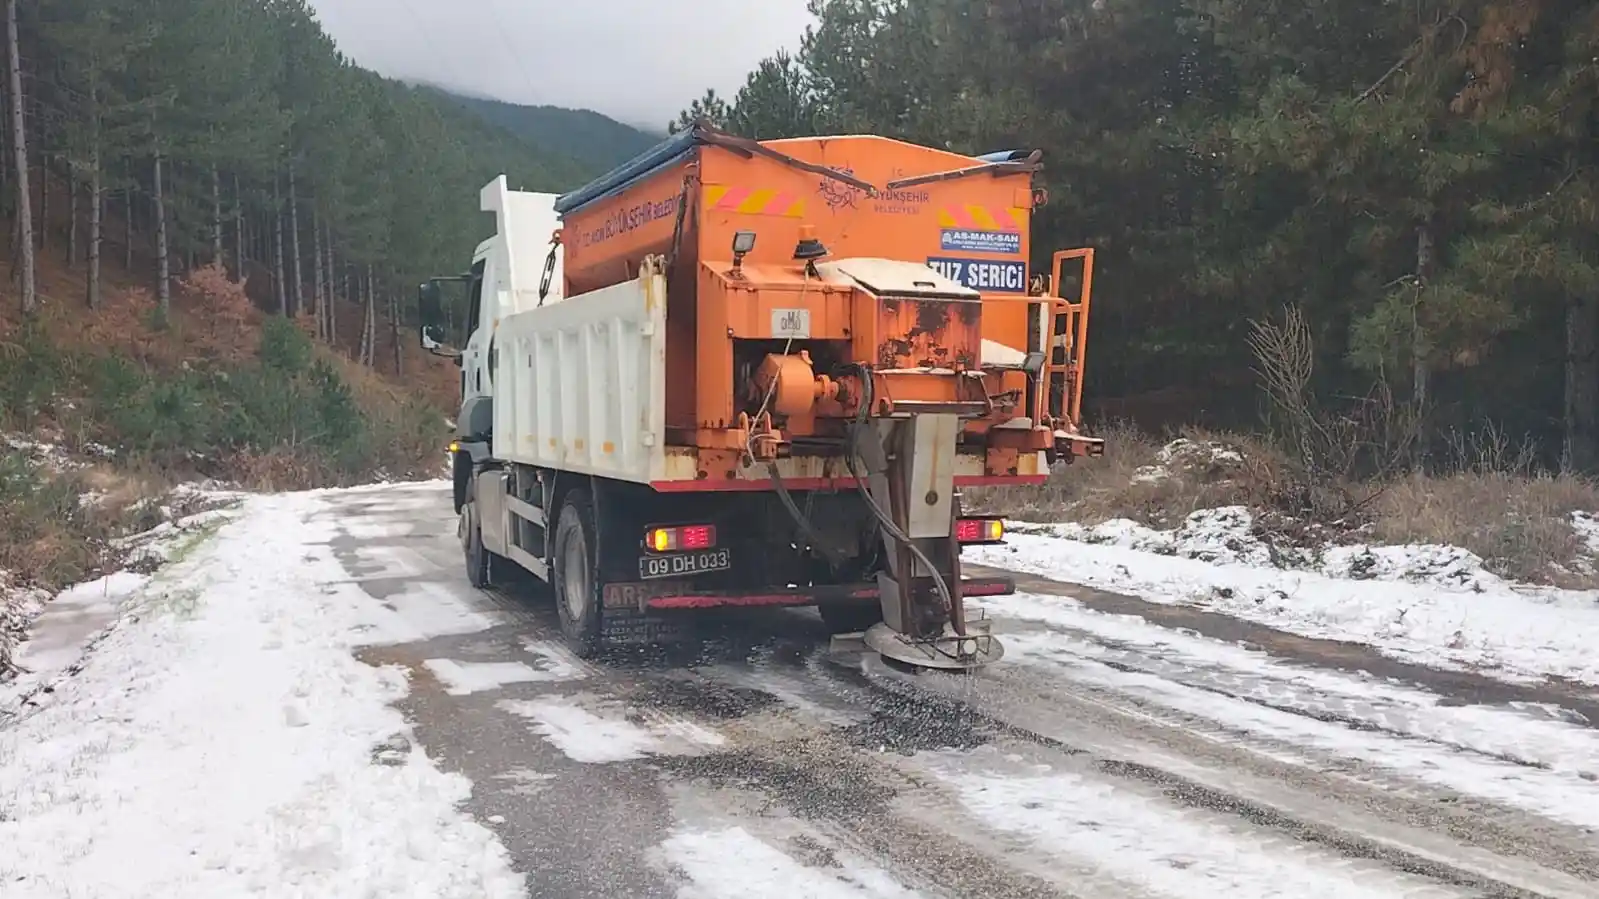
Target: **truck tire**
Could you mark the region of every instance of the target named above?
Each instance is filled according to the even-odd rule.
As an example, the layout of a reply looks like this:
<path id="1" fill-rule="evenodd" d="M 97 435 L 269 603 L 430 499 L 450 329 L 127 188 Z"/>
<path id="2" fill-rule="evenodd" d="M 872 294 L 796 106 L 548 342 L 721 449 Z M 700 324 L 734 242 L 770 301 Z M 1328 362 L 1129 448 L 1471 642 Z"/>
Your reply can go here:
<path id="1" fill-rule="evenodd" d="M 830 634 L 839 634 L 863 632 L 883 620 L 882 609 L 876 601 L 869 603 L 858 602 L 844 603 L 823 603 L 818 605 L 818 611 Z"/>
<path id="2" fill-rule="evenodd" d="M 560 508 L 551 555 L 553 582 L 563 636 L 570 649 L 580 658 L 590 658 L 598 654 L 602 647 L 601 631 L 602 597 L 598 566 L 598 540 L 592 499 L 586 490 L 575 489 L 566 494 Z"/>
<path id="3" fill-rule="evenodd" d="M 469 480 L 465 492 L 465 499 L 460 508 L 460 527 L 468 579 L 473 588 L 484 589 L 492 586 L 495 580 L 495 556 L 484 547 L 475 494 L 475 481 Z"/>

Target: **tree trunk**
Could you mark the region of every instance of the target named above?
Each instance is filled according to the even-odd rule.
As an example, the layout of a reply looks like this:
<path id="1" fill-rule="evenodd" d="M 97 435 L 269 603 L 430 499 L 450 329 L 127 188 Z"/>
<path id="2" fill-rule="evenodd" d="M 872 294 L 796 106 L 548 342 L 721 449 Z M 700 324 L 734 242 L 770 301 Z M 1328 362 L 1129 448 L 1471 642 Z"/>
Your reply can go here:
<path id="1" fill-rule="evenodd" d="M 49 250 L 49 239 L 51 228 L 51 222 L 49 204 L 50 193 L 49 189 L 50 179 L 48 155 L 41 150 L 39 172 L 39 181 L 40 191 L 38 224 L 37 231 L 40 251 Z M 42 122 L 42 110 L 36 102 L 35 107 L 36 136 L 42 148 L 44 136 L 38 123 Z"/>
<path id="2" fill-rule="evenodd" d="M 1599 469 L 1599 349 L 1596 345 L 1596 337 L 1599 333 L 1599 299 L 1574 292 L 1567 300 L 1565 317 L 1566 335 L 1565 359 L 1563 468 L 1569 472 L 1587 474 Z"/>
<path id="3" fill-rule="evenodd" d="M 133 188 L 129 187 L 123 191 L 124 203 L 124 270 L 129 273 L 133 272 L 134 216 L 134 199 Z"/>
<path id="4" fill-rule="evenodd" d="M 284 238 L 281 205 L 281 196 L 277 179 L 274 176 L 274 199 L 272 216 L 274 240 L 273 247 L 273 274 L 278 311 L 280 315 L 288 316 L 290 312 L 288 305 L 288 294 L 285 283 L 284 270 Z"/>
<path id="5" fill-rule="evenodd" d="M 344 271 L 344 290 L 342 295 L 347 301 L 352 299 L 352 279 L 351 268 L 348 260 L 346 260 Z M 337 338 L 336 304 L 330 318 L 330 340 L 336 344 Z"/>
<path id="6" fill-rule="evenodd" d="M 295 165 L 291 162 L 288 169 L 288 199 L 290 222 L 290 246 L 292 262 L 292 297 L 294 314 L 298 315 L 303 308 L 304 303 L 302 259 L 300 249 L 300 230 L 299 225 Z"/>
<path id="7" fill-rule="evenodd" d="M 337 321 L 337 309 L 340 296 L 336 288 L 337 259 L 334 252 L 331 233 L 327 235 L 328 273 L 328 292 L 329 296 L 327 328 L 327 338 L 330 346 L 337 347 L 338 334 Z M 346 277 L 344 297 L 348 297 L 348 281 Z"/>
<path id="8" fill-rule="evenodd" d="M 317 251 L 324 279 L 321 291 L 325 301 L 322 307 L 322 318 L 319 322 L 319 328 L 324 340 L 331 344 L 333 340 L 332 328 L 329 326 L 337 300 L 336 289 L 336 272 L 333 259 L 331 227 L 323 217 L 321 238 Z"/>
<path id="9" fill-rule="evenodd" d="M 327 317 L 327 339 L 330 345 L 336 345 L 338 333 L 337 318 L 339 298 L 337 277 L 338 269 L 334 247 L 331 226 L 325 226 L 324 240 L 326 244 L 327 268 L 327 280 L 326 291 L 328 302 L 326 313 Z"/>
<path id="10" fill-rule="evenodd" d="M 156 245 L 158 284 L 158 306 L 159 314 L 164 321 L 170 310 L 170 278 L 169 239 L 165 203 L 163 177 L 163 158 L 159 148 L 154 154 L 153 177 L 153 203 L 156 220 Z"/>
<path id="11" fill-rule="evenodd" d="M 323 267 L 321 221 L 314 203 L 311 208 L 313 275 L 313 299 L 318 338 L 326 341 L 326 297 L 323 290 Z"/>
<path id="12" fill-rule="evenodd" d="M 242 282 L 245 276 L 246 246 L 245 215 L 239 176 L 236 173 L 233 177 L 233 187 L 235 198 L 234 220 L 235 234 L 235 278 Z"/>
<path id="13" fill-rule="evenodd" d="M 17 177 L 17 218 L 20 235 L 19 245 L 22 268 L 21 306 L 24 313 L 32 313 L 37 306 L 36 278 L 27 150 L 22 88 L 16 0 L 6 0 L 7 36 L 9 67 L 9 90 L 12 132 L 12 145 Z"/>
<path id="14" fill-rule="evenodd" d="M 212 264 L 219 266 L 224 264 L 223 216 L 221 192 L 221 183 L 220 172 L 214 163 L 210 168 L 212 203 L 211 237 L 212 243 Z"/>
<path id="15" fill-rule="evenodd" d="M 369 295 L 368 291 L 369 281 L 362 275 L 358 273 L 357 278 L 357 288 L 362 310 L 361 335 L 357 356 L 360 364 L 368 366 L 370 334 L 370 326 L 369 321 L 371 312 Z"/>
<path id="16" fill-rule="evenodd" d="M 78 262 L 79 250 L 79 204 L 78 200 L 79 192 L 79 184 L 75 173 L 69 169 L 68 182 L 68 211 L 69 223 L 67 237 L 67 261 L 69 268 L 75 268 Z"/>
<path id="17" fill-rule="evenodd" d="M 1422 319 L 1424 297 L 1428 287 L 1434 260 L 1434 236 L 1432 223 L 1424 223 L 1417 228 L 1416 265 L 1416 294 L 1414 311 L 1412 353 L 1413 375 L 1413 400 L 1418 414 L 1424 409 L 1428 400 L 1430 343 Z"/>
<path id="18" fill-rule="evenodd" d="M 377 368 L 377 348 L 376 341 L 378 332 L 377 287 L 375 277 L 369 264 L 368 279 L 368 318 L 367 325 L 369 334 L 368 341 L 368 354 L 367 365 L 373 369 Z"/>
<path id="19" fill-rule="evenodd" d="M 101 276 L 101 255 L 103 235 L 103 187 L 98 138 L 96 134 L 92 151 L 90 181 L 88 190 L 89 212 L 87 243 L 87 302 L 90 308 L 98 308 L 100 302 Z"/>
<path id="20" fill-rule="evenodd" d="M 399 294 L 391 285 L 388 292 L 389 298 L 389 317 L 394 373 L 397 377 L 403 375 L 403 358 L 401 342 L 401 330 Z"/>
<path id="21" fill-rule="evenodd" d="M 7 164 L 0 165 L 0 214 L 10 215 L 11 199 L 9 193 L 3 193 L 11 188 L 11 166 L 8 160 Z M 9 89 L 0 91 L 0 121 L 9 121 L 11 107 Z"/>
<path id="22" fill-rule="evenodd" d="M 366 364 L 367 348 L 367 312 L 368 308 L 366 298 L 365 283 L 359 271 L 355 275 L 355 299 L 359 306 L 362 314 L 361 323 L 361 334 L 357 346 L 356 361 L 361 364 Z"/>
<path id="23" fill-rule="evenodd" d="M 364 352 L 362 362 L 369 367 L 375 367 L 376 361 L 376 349 L 375 345 L 376 331 L 376 306 L 375 283 L 372 263 L 368 263 L 366 268 L 365 319 L 365 333 L 363 341 Z"/>

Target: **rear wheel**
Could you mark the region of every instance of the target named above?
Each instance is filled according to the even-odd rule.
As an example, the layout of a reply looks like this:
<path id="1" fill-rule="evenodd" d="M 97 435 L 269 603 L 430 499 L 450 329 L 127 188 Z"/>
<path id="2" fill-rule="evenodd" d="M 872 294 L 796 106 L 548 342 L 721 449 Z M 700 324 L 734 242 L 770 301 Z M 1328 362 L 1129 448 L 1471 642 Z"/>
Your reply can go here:
<path id="1" fill-rule="evenodd" d="M 551 557 L 553 564 L 553 580 L 563 635 L 570 649 L 581 658 L 590 658 L 601 650 L 601 595 L 597 559 L 598 547 L 592 499 L 586 491 L 579 489 L 568 493 L 560 508 Z"/>

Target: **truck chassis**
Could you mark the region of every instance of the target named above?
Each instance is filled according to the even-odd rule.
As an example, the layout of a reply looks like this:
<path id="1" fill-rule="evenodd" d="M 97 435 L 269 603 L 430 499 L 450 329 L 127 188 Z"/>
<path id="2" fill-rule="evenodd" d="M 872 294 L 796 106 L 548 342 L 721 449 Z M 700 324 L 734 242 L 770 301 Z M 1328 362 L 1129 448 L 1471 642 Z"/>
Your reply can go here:
<path id="1" fill-rule="evenodd" d="M 864 631 L 883 619 L 876 571 L 882 564 L 879 539 L 862 495 L 846 490 L 794 492 L 790 498 L 809 517 L 811 534 L 803 534 L 776 492 L 664 494 L 643 485 L 490 459 L 485 447 L 456 444 L 454 502 L 469 581 L 479 589 L 499 583 L 511 562 L 552 586 L 564 638 L 576 654 L 590 658 L 608 647 L 651 645 L 683 639 L 685 613 L 716 608 L 816 606 L 828 628 L 836 634 Z M 1012 578 L 960 578 L 960 595 L 982 597 L 1015 592 Z M 693 547 L 656 551 L 646 545 L 648 534 L 689 529 L 705 536 Z M 984 517 L 965 518 L 967 539 L 951 538 L 957 544 L 999 543 Z M 820 560 L 810 549 L 819 540 L 833 544 Z"/>

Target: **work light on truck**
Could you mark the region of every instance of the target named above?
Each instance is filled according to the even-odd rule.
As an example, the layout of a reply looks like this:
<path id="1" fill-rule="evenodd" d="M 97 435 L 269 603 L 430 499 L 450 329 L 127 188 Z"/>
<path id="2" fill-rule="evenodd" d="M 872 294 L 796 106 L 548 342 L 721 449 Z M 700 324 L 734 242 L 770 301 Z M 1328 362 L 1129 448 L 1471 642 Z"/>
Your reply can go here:
<path id="1" fill-rule="evenodd" d="M 955 531 L 957 542 L 961 544 L 995 544 L 1003 542 L 1004 528 L 1002 518 L 977 518 L 975 519 L 961 519 L 957 521 Z"/>
<path id="2" fill-rule="evenodd" d="M 739 231 L 734 234 L 732 245 L 732 266 L 735 271 L 741 271 L 744 258 L 754 248 L 756 241 L 756 233 L 752 231 Z"/>
<path id="3" fill-rule="evenodd" d="M 716 546 L 716 530 L 714 525 L 689 525 L 649 529 L 647 533 L 645 543 L 646 548 L 657 553 L 708 549 Z"/>

